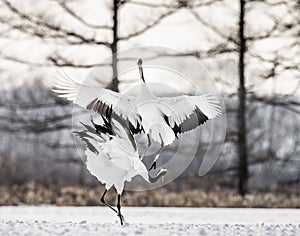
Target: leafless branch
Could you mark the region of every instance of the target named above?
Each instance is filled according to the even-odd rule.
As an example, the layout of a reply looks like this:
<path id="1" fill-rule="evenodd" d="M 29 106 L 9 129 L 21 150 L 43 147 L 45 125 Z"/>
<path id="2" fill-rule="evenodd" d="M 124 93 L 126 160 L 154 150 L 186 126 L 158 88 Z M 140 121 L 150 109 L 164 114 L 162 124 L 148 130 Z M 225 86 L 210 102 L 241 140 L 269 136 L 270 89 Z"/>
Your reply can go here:
<path id="1" fill-rule="evenodd" d="M 151 8 L 157 8 L 176 9 L 188 8 L 189 9 L 206 6 L 209 6 L 216 3 L 217 2 L 221 2 L 224 0 L 201 0 L 197 2 L 197 1 L 192 0 L 186 1 L 188 0 L 178 0 L 168 4 L 162 3 L 158 3 L 146 2 L 130 0 L 125 0 L 122 2 L 127 3 L 143 6 Z"/>
<path id="2" fill-rule="evenodd" d="M 279 106 L 295 113 L 299 115 L 300 115 L 300 109 L 297 109 L 295 108 L 300 106 L 300 102 L 296 101 L 283 101 L 278 99 L 275 101 L 272 99 L 265 97 L 261 97 L 256 95 L 252 95 L 247 98 L 253 101 L 256 101 L 261 102 L 266 104 L 275 106 Z"/>
<path id="3" fill-rule="evenodd" d="M 22 64 L 26 64 L 30 66 L 41 67 L 45 67 L 52 66 L 52 64 L 48 64 L 43 62 L 44 63 L 39 62 L 35 62 L 27 60 L 22 60 L 24 59 L 19 58 L 16 56 L 5 55 L 5 54 L 0 52 L 0 57 L 6 60 Z"/>
<path id="4" fill-rule="evenodd" d="M 111 26 L 99 25 L 93 24 L 86 21 L 67 5 L 65 0 L 61 0 L 57 2 L 59 3 L 59 5 L 68 13 L 77 20 L 84 25 L 91 28 L 96 29 L 102 29 L 111 30 L 112 28 Z"/>
<path id="5" fill-rule="evenodd" d="M 131 0 L 126 0 L 128 1 L 123 1 L 123 3 L 128 3 L 132 4 L 137 5 L 148 7 L 155 8 L 166 8 L 171 9 L 169 8 L 173 9 L 178 8 L 178 4 L 172 4 L 156 3 L 152 3 L 148 1 L 148 2 L 137 1 Z"/>
<path id="6" fill-rule="evenodd" d="M 278 30 L 279 30 L 281 26 L 281 23 L 283 19 L 281 17 L 280 19 L 270 14 L 268 14 L 266 13 L 273 22 L 273 26 L 268 31 L 264 32 L 264 34 L 259 35 L 247 36 L 246 39 L 247 41 L 251 41 L 262 40 L 268 38 L 274 37 L 278 36 L 277 37 L 282 35 L 282 32 L 278 32 L 276 36 L 277 29 Z"/>
<path id="7" fill-rule="evenodd" d="M 83 35 L 67 29 L 63 28 L 59 25 L 55 24 L 51 24 L 49 20 L 41 20 L 42 16 L 39 18 L 34 17 L 22 12 L 16 7 L 11 4 L 8 0 L 2 0 L 11 12 L 18 16 L 21 20 L 25 20 L 29 23 L 33 24 L 35 26 L 30 25 L 26 25 L 26 27 L 22 24 L 13 24 L 13 22 L 6 22 L 12 25 L 12 27 L 21 31 L 22 32 L 41 38 L 50 38 L 63 39 L 71 45 L 80 45 L 84 43 L 99 45 L 110 46 L 110 43 L 103 41 L 96 40 L 95 38 L 88 38 Z"/>
<path id="8" fill-rule="evenodd" d="M 72 61 L 67 58 L 63 57 L 63 56 L 56 53 L 54 53 L 54 54 L 47 57 L 47 58 L 51 63 L 51 64 L 56 66 L 59 67 L 67 67 L 84 68 L 90 68 L 96 66 L 98 67 L 103 66 L 111 66 L 111 62 L 110 64 L 102 63 L 93 63 L 89 64 L 85 63 L 76 63 Z"/>
<path id="9" fill-rule="evenodd" d="M 223 33 L 225 32 L 221 30 L 217 27 L 208 22 L 201 17 L 198 13 L 193 10 L 190 10 L 190 12 L 195 18 L 196 19 L 200 22 L 205 26 L 211 30 L 222 38 L 226 40 L 227 41 L 234 43 L 236 45 L 240 44 L 239 43 L 238 40 L 230 35 L 227 35 Z"/>
<path id="10" fill-rule="evenodd" d="M 146 25 L 141 29 L 133 33 L 127 34 L 129 35 L 119 37 L 119 40 L 127 40 L 134 37 L 138 36 L 142 34 L 148 30 L 154 27 L 160 23 L 161 21 L 175 12 L 175 10 L 172 10 L 162 14 L 151 23 Z"/>

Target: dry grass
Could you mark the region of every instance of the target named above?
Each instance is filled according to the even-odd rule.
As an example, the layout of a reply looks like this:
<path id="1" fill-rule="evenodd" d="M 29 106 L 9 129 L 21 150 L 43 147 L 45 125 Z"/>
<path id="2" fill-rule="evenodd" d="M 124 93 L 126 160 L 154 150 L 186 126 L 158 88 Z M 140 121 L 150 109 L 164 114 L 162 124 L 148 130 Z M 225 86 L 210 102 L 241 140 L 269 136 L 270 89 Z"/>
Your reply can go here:
<path id="1" fill-rule="evenodd" d="M 156 190 L 137 192 L 124 192 L 122 200 L 123 205 L 132 206 L 156 206 L 191 207 L 254 207 L 277 208 L 300 208 L 300 197 L 294 194 L 290 195 L 269 193 L 255 193 L 247 195 L 243 198 L 232 192 L 223 192 L 219 190 L 212 192 L 205 192 L 201 190 L 191 190 L 180 193 L 169 192 L 164 189 L 156 189 Z M 52 187 L 39 186 L 32 183 L 28 183 L 20 186 L 0 186 L 0 205 L 18 205 L 23 204 L 32 205 L 51 204 L 61 206 L 87 206 L 100 205 L 99 198 L 104 191 L 103 187 L 96 187 L 98 188 L 68 186 L 64 187 L 50 186 Z M 115 204 L 116 198 L 116 192 L 110 191 L 105 199 L 112 204 Z"/>

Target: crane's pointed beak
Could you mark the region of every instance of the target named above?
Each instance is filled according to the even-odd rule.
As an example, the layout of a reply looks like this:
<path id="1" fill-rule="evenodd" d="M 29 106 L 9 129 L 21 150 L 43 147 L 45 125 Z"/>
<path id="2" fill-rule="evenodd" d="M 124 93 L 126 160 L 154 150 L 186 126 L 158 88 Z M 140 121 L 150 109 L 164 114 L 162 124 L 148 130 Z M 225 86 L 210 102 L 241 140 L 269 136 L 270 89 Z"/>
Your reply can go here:
<path id="1" fill-rule="evenodd" d="M 142 63 L 143 63 L 142 59 L 138 59 L 138 62 L 137 62 L 139 70 L 140 75 L 140 79 L 145 83 L 145 81 L 143 73 Z"/>

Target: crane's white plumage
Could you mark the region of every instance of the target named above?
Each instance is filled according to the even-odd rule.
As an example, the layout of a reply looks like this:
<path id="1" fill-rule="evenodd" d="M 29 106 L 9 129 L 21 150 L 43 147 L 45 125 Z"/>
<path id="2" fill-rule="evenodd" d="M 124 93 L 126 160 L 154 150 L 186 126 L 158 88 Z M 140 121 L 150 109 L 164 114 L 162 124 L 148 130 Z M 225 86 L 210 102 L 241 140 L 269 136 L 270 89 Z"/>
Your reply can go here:
<path id="1" fill-rule="evenodd" d="M 122 193 L 124 188 L 124 183 L 127 181 L 131 181 L 133 177 L 140 175 L 148 182 L 156 182 L 161 177 L 166 174 L 166 170 L 161 168 L 156 177 L 151 177 L 148 172 L 146 167 L 139 157 L 136 143 L 131 134 L 122 123 L 114 119 L 108 124 L 112 127 L 97 125 L 92 122 L 95 127 L 83 123 L 85 130 L 75 132 L 85 144 L 86 166 L 90 173 L 98 179 L 104 185 L 107 191 L 113 186 L 117 191 L 119 197 Z M 122 223 L 123 219 L 119 209 L 119 215 Z M 104 198 L 106 190 L 101 200 L 105 204 Z M 114 210 L 109 204 L 108 206 Z M 97 127 L 102 129 L 98 130 Z"/>
<path id="2" fill-rule="evenodd" d="M 161 144 L 161 148 L 172 143 L 178 134 L 186 132 L 194 129 L 208 120 L 213 119 L 222 113 L 217 99 L 211 94 L 195 96 L 180 96 L 168 98 L 161 98 L 153 95 L 146 85 L 143 73 L 142 64 L 142 60 L 139 58 L 138 65 L 140 73 L 141 84 L 140 91 L 137 97 L 122 94 L 103 88 L 98 88 L 94 86 L 79 83 L 70 78 L 66 75 L 62 75 L 56 79 L 55 87 L 54 91 L 63 97 L 86 109 L 94 111 L 109 118 L 109 114 L 113 113 L 129 122 L 129 129 L 134 134 L 144 132 L 148 135 L 149 139 Z"/>
<path id="3" fill-rule="evenodd" d="M 112 139 L 110 135 L 93 133 L 84 130 L 84 133 L 79 134 L 82 140 L 87 140 L 94 148 L 90 149 L 87 144 L 85 152 L 87 158 L 86 163 L 87 168 L 91 174 L 95 176 L 101 183 L 106 185 L 106 189 L 110 189 L 113 185 L 119 194 L 121 194 L 124 188 L 125 181 L 131 181 L 132 178 L 137 175 L 141 175 L 145 180 L 149 181 L 147 168 L 145 166 L 139 159 L 138 151 L 134 148 L 122 127 L 122 130 L 115 129 L 117 133 Z M 115 125 L 118 122 L 114 122 Z"/>
<path id="4" fill-rule="evenodd" d="M 131 102 L 135 100 L 135 97 L 120 94 L 110 90 L 80 83 L 69 77 L 65 74 L 60 74 L 60 76 L 55 78 L 55 82 L 53 91 L 59 94 L 59 96 L 73 102 L 83 108 L 87 108 L 96 111 L 104 115 L 106 107 L 111 107 L 116 114 L 123 117 L 125 119 L 129 120 L 132 124 L 136 124 L 136 120 L 134 114 L 131 114 L 131 112 L 135 107 L 133 102 Z M 99 108 L 100 102 L 102 106 L 100 111 Z"/>
<path id="5" fill-rule="evenodd" d="M 100 114 L 105 115 L 109 109 L 126 120 L 132 125 L 133 133 L 144 131 L 145 133 L 150 135 L 151 139 L 165 145 L 171 144 L 174 140 L 178 133 L 186 132 L 191 130 L 202 124 L 208 120 L 213 119 L 221 113 L 221 111 L 218 100 L 211 94 L 195 96 L 180 96 L 168 98 L 162 98 L 154 96 L 148 88 L 144 80 L 140 61 L 139 67 L 141 74 L 141 87 L 139 95 L 136 97 L 118 93 L 104 88 L 99 88 L 79 83 L 65 75 L 63 75 L 56 79 L 55 87 L 54 91 L 61 97 L 65 98 L 84 108 L 92 110 Z"/>

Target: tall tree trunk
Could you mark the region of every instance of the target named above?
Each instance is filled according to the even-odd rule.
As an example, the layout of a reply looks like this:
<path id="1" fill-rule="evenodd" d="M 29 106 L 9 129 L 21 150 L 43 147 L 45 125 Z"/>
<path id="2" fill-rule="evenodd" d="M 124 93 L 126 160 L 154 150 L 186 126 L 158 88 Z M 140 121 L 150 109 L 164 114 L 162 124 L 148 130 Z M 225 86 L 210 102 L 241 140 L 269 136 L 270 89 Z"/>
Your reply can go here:
<path id="1" fill-rule="evenodd" d="M 246 113 L 246 101 L 245 78 L 245 63 L 246 41 L 244 33 L 245 19 L 245 0 L 240 0 L 240 8 L 239 31 L 239 40 L 240 44 L 239 53 L 239 89 L 238 93 L 239 97 L 238 122 L 238 144 L 239 166 L 239 179 L 238 188 L 239 194 L 243 196 L 247 193 L 248 189 L 248 169 L 247 150 L 247 146 Z"/>
<path id="2" fill-rule="evenodd" d="M 119 0 L 113 0 L 113 41 L 111 45 L 112 59 L 113 78 L 112 82 L 111 87 L 112 90 L 118 92 L 118 82 L 119 84 L 118 77 L 118 66 L 117 68 L 118 61 L 117 54 L 118 50 L 117 45 L 118 47 L 118 14 L 119 4 Z"/>

